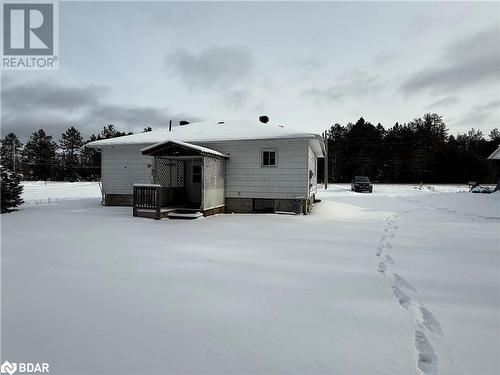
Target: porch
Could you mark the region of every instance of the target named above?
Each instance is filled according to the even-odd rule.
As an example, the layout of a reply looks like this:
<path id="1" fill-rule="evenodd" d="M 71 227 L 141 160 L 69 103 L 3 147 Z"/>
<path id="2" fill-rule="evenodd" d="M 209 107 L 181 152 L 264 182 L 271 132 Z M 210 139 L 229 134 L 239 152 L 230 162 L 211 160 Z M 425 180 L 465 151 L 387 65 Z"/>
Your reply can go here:
<path id="1" fill-rule="evenodd" d="M 158 219 L 165 218 L 181 218 L 190 219 L 205 215 L 224 212 L 225 198 L 224 190 L 225 178 L 225 164 L 226 156 L 214 150 L 183 142 L 175 141 L 168 141 L 147 147 L 141 150 L 142 155 L 153 156 L 152 184 L 135 184 L 133 190 L 133 215 Z"/>

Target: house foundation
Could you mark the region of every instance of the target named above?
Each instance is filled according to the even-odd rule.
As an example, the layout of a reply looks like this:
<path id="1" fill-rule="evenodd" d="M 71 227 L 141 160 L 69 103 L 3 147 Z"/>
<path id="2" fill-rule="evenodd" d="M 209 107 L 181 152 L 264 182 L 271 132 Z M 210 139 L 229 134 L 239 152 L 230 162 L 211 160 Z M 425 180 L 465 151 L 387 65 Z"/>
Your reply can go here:
<path id="1" fill-rule="evenodd" d="M 133 195 L 131 194 L 105 194 L 104 199 L 104 205 L 109 206 L 132 206 L 133 204 Z"/>
<path id="2" fill-rule="evenodd" d="M 291 212 L 308 214 L 311 211 L 313 203 L 313 197 L 309 199 L 269 199 L 247 198 L 226 198 L 226 213 L 251 213 L 260 212 L 264 213 L 281 212 Z"/>

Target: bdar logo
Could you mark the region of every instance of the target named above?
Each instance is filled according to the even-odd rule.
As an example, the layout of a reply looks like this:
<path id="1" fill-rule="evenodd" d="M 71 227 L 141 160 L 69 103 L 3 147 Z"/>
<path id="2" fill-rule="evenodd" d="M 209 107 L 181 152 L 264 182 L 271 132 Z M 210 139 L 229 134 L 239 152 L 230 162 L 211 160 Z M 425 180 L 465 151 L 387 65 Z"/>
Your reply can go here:
<path id="1" fill-rule="evenodd" d="M 8 3 L 3 5 L 4 41 L 3 39 L 4 51 L 4 55 L 53 55 L 54 28 L 53 4 L 43 4 L 39 3 L 31 4 Z"/>
<path id="2" fill-rule="evenodd" d="M 17 364 L 15 363 L 10 363 L 9 361 L 5 361 L 0 367 L 0 371 L 2 374 L 6 373 L 10 375 L 13 375 L 17 370 Z"/>

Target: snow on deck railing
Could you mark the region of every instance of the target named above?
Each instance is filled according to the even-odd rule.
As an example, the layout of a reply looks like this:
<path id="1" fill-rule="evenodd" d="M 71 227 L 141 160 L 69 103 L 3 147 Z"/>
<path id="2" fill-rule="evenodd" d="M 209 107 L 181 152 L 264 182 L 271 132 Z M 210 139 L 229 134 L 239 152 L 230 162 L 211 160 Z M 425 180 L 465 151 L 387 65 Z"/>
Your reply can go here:
<path id="1" fill-rule="evenodd" d="M 157 220 L 161 219 L 161 185 L 157 184 L 134 184 L 133 189 L 133 216 L 138 216 L 139 210 L 154 210 L 156 214 L 155 217 Z"/>
<path id="2" fill-rule="evenodd" d="M 157 184 L 152 184 L 138 183 L 134 183 L 133 187 L 161 187 L 161 185 Z"/>

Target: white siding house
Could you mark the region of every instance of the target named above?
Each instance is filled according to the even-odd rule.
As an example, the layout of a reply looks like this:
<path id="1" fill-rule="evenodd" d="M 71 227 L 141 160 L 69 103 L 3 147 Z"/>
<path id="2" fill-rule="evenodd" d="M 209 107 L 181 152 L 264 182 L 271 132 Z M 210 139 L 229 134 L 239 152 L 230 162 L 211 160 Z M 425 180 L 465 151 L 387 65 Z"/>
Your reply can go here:
<path id="1" fill-rule="evenodd" d="M 101 180 L 104 193 L 132 195 L 132 188 L 134 183 L 152 183 L 151 168 L 153 161 L 153 157 L 142 155 L 140 150 L 150 144 L 137 144 L 128 145 L 121 145 L 103 146 L 101 149 Z"/>
<path id="2" fill-rule="evenodd" d="M 239 141 L 229 141 L 217 143 L 203 144 L 218 151 L 230 157 L 226 163 L 226 197 L 233 198 L 254 198 L 291 199 L 304 194 L 304 171 L 307 167 L 305 155 L 307 140 L 250 140 L 245 142 Z M 275 151 L 276 166 L 262 166 L 262 151 Z"/>
<path id="3" fill-rule="evenodd" d="M 170 198 L 165 198 L 165 204 L 190 203 L 204 211 L 223 208 L 225 212 L 277 211 L 295 211 L 299 203 L 306 214 L 310 209 L 317 190 L 317 159 L 323 157 L 325 152 L 323 140 L 318 134 L 295 132 L 282 127 L 256 121 L 241 121 L 220 123 L 196 123 L 175 127 L 170 132 L 166 129 L 88 143 L 87 147 L 98 149 L 102 156 L 102 184 L 105 204 L 132 204 L 133 184 L 160 184 Z"/>

